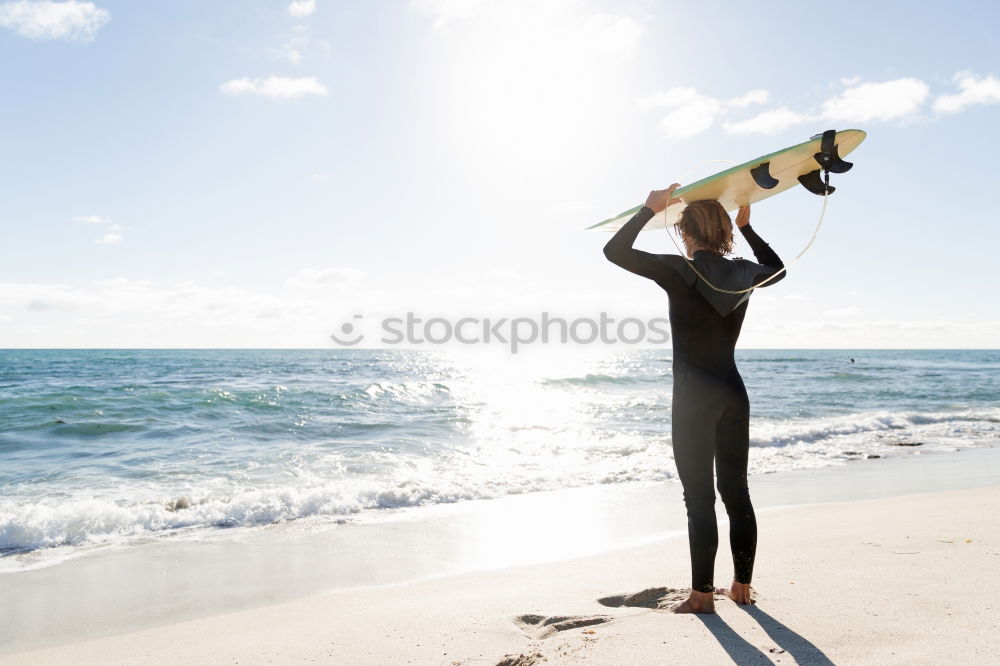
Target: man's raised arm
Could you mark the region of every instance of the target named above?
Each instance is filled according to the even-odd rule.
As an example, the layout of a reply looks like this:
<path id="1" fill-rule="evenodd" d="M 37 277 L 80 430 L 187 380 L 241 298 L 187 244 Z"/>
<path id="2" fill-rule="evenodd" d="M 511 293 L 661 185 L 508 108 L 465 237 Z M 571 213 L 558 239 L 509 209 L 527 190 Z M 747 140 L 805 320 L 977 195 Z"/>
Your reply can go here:
<path id="1" fill-rule="evenodd" d="M 680 201 L 671 197 L 672 193 L 679 185 L 674 183 L 670 188 L 651 192 L 646 202 L 633 217 L 620 228 L 604 247 L 604 253 L 608 260 L 631 272 L 656 281 L 672 278 L 675 270 L 665 263 L 661 256 L 635 249 L 633 245 L 639 233 L 650 219 L 658 212 L 663 210 L 669 205 Z"/>

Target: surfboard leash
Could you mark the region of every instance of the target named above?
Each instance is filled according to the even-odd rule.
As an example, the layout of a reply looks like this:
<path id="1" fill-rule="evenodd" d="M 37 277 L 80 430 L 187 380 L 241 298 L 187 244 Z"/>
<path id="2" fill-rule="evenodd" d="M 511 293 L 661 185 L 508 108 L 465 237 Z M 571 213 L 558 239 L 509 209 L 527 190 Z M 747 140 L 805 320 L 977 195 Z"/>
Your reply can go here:
<path id="1" fill-rule="evenodd" d="M 710 287 L 718 292 L 730 294 L 743 294 L 765 285 L 786 271 L 788 267 L 796 263 L 812 245 L 818 234 L 824 219 L 828 201 L 828 195 L 831 189 L 828 185 L 829 181 L 829 171 L 827 171 L 825 181 L 827 186 L 822 194 L 823 204 L 817 224 L 808 242 L 802 250 L 794 257 L 792 261 L 753 287 L 741 290 L 729 290 L 718 287 L 710 282 L 694 265 L 687 257 L 685 251 L 680 248 L 669 228 L 665 228 L 675 247 L 695 274 Z"/>

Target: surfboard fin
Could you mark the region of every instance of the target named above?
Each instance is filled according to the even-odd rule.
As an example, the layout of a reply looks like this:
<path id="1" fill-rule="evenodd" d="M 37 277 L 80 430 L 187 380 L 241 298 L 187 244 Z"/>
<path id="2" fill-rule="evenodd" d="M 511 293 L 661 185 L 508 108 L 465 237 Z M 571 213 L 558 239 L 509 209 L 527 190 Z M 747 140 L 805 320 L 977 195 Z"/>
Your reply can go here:
<path id="1" fill-rule="evenodd" d="M 832 194 L 836 188 L 829 185 L 829 173 L 845 173 L 853 167 L 853 163 L 847 162 L 840 158 L 836 143 L 836 130 L 826 130 L 820 135 L 815 135 L 811 138 L 821 137 L 820 151 L 815 154 L 814 158 L 821 168 L 798 177 L 799 182 L 808 190 L 817 195 Z"/>
<path id="2" fill-rule="evenodd" d="M 835 191 L 835 187 L 828 185 L 828 177 L 826 181 L 820 176 L 821 170 L 818 169 L 798 177 L 799 182 L 810 192 L 818 195 L 831 194 Z"/>
<path id="3" fill-rule="evenodd" d="M 753 168 L 750 172 L 756 184 L 763 189 L 771 189 L 775 187 L 779 184 L 779 181 L 769 174 L 769 162 L 765 162 Z"/>
<path id="4" fill-rule="evenodd" d="M 819 164 L 821 168 L 826 169 L 834 173 L 845 173 L 853 167 L 853 163 L 842 160 L 839 155 L 836 143 L 836 130 L 828 130 L 823 132 L 821 142 L 820 152 L 816 153 L 814 157 Z"/>

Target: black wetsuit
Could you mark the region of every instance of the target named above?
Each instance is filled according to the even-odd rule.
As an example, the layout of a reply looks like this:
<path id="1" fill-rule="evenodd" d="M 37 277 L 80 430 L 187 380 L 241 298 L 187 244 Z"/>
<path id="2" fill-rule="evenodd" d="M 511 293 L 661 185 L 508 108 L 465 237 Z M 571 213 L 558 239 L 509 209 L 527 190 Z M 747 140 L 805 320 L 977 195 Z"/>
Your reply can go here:
<path id="1" fill-rule="evenodd" d="M 747 467 L 749 443 L 749 404 L 746 390 L 735 363 L 734 350 L 746 312 L 749 295 L 729 295 L 713 290 L 693 272 L 683 257 L 676 255 L 656 255 L 632 248 L 636 236 L 655 213 L 644 205 L 604 247 L 606 258 L 625 269 L 653 280 L 668 293 L 673 349 L 672 446 L 687 509 L 693 590 L 713 592 L 713 572 L 718 539 L 713 482 L 713 458 L 715 463 L 719 491 L 730 519 L 730 541 L 735 568 L 735 581 L 750 584 L 756 547 L 756 521 L 747 486 Z M 782 261 L 748 224 L 740 229 L 759 263 L 738 259 L 730 260 L 706 251 L 696 251 L 691 261 L 706 278 L 723 289 L 736 290 L 754 286 L 783 267 Z M 783 272 L 768 283 L 773 284 L 784 277 Z"/>

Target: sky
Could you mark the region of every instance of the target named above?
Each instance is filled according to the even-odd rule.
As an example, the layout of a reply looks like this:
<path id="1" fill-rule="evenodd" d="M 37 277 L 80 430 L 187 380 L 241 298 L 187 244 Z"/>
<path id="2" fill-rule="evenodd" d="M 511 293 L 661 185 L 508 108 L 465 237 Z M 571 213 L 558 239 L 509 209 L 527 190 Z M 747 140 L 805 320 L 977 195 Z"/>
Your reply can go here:
<path id="1" fill-rule="evenodd" d="M 831 178 L 836 187 L 815 243 L 778 284 L 753 294 L 739 346 L 749 348 L 996 348 L 1000 339 L 1000 300 L 994 294 L 997 217 L 992 199 L 1000 174 L 995 148 L 1000 142 L 1000 3 L 956 2 L 944 13 L 910 2 L 816 4 L 760 1 L 461 0 L 152 2 L 0 0 L 0 347 L 127 348 L 186 347 L 333 347 L 330 337 L 348 323 L 373 347 L 385 318 L 526 318 L 666 317 L 667 296 L 655 283 L 610 265 L 601 252 L 609 234 L 582 228 L 642 203 L 650 190 L 688 181 L 803 141 L 827 129 L 864 129 L 869 137 L 849 158 L 854 170 Z M 788 263 L 807 245 L 823 201 L 800 187 L 753 206 L 752 225 Z M 646 230 L 635 246 L 651 252 L 677 252 L 664 231 Z"/>

